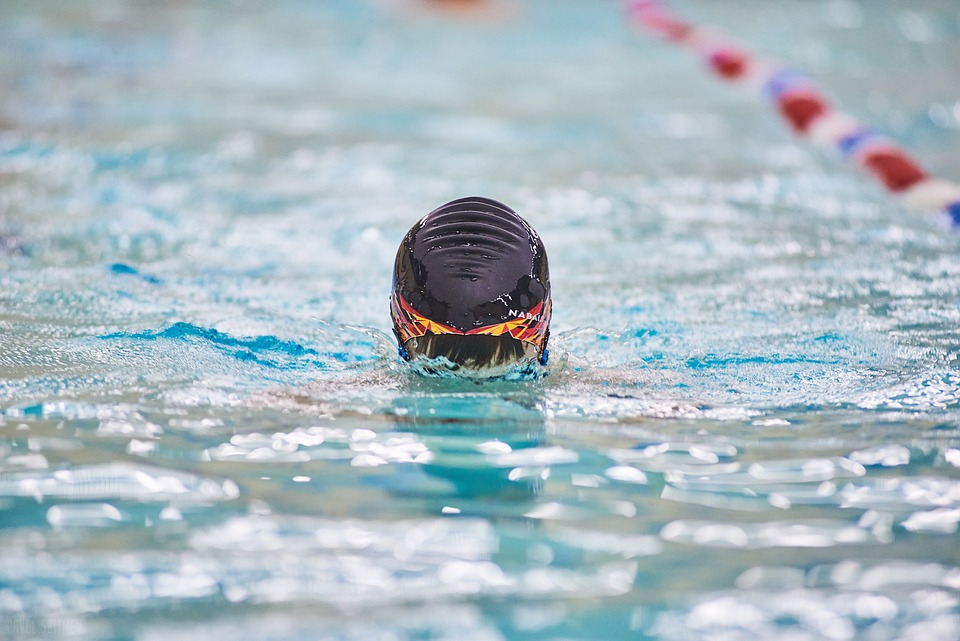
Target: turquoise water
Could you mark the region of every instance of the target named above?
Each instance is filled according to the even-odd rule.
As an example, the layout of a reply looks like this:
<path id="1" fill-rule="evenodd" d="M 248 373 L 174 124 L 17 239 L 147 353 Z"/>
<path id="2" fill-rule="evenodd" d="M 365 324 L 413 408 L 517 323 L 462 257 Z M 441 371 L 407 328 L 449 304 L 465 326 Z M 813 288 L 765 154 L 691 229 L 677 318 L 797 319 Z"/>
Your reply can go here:
<path id="1" fill-rule="evenodd" d="M 695 59 L 628 29 L 617 3 L 592 0 L 503 2 L 499 15 L 479 22 L 428 14 L 400 1 L 12 2 L 0 9 L 0 467 L 0 639 L 469 640 L 559 639 L 841 639 L 953 641 L 960 637 L 960 266 L 960 237 L 931 216 L 908 211 L 842 160 L 792 137 L 768 106 L 749 93 L 712 80 Z M 520 211 L 544 237 L 554 274 L 552 363 L 541 381 L 480 383 L 419 377 L 398 360 L 389 332 L 388 297 L 394 251 L 409 225 L 444 201 L 472 193 L 498 198 Z M 672 6 L 694 20 L 719 24 L 761 54 L 808 69 L 837 104 L 895 138 L 935 174 L 960 179 L 960 12 L 952 1 L 678 1 Z"/>

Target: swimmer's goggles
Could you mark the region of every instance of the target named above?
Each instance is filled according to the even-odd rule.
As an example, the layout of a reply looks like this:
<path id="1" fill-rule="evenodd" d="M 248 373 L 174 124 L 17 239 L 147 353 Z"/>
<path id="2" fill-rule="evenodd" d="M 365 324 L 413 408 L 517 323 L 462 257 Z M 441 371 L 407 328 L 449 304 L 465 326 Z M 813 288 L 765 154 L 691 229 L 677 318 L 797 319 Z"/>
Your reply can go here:
<path id="1" fill-rule="evenodd" d="M 429 319 L 417 312 L 397 291 L 391 295 L 391 312 L 395 325 L 395 332 L 402 347 L 409 339 L 423 336 L 428 333 L 436 335 L 481 335 L 500 336 L 507 335 L 522 342 L 528 343 L 535 347 L 540 357 L 541 362 L 545 364 L 545 349 L 552 310 L 552 305 L 549 297 L 527 312 L 520 314 L 514 319 L 465 331 Z"/>

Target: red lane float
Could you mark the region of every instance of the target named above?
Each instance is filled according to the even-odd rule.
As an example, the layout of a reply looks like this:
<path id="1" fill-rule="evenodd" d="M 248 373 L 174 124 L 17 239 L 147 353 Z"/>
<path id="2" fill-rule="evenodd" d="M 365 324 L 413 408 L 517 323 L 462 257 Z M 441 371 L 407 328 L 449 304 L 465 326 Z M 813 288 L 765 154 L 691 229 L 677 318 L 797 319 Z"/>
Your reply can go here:
<path id="1" fill-rule="evenodd" d="M 890 140 L 875 133 L 848 114 L 835 110 L 808 76 L 797 70 L 772 64 L 758 59 L 717 30 L 705 28 L 686 21 L 669 11 L 661 0 L 628 0 L 627 7 L 630 20 L 639 27 L 668 41 L 687 48 L 700 56 L 715 75 L 727 81 L 741 82 L 758 88 L 770 99 L 782 117 L 797 134 L 809 138 L 814 142 L 837 149 L 851 162 L 872 175 L 890 192 L 902 198 L 905 205 L 911 208 L 943 212 L 954 227 L 960 228 L 960 185 L 931 175 L 905 151 Z"/>

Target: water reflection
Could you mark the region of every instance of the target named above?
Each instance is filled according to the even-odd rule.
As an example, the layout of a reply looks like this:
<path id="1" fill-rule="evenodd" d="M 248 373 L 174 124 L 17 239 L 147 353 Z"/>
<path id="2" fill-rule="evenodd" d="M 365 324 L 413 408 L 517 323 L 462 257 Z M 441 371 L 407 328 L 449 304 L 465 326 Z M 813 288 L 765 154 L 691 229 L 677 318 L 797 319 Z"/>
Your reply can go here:
<path id="1" fill-rule="evenodd" d="M 546 437 L 543 381 L 512 382 L 441 379 L 412 376 L 406 380 L 406 387 L 391 405 L 398 431 L 411 431 L 424 441 L 433 455 L 421 468 L 428 476 L 448 482 L 455 505 L 443 506 L 461 514 L 489 514 L 494 505 L 509 504 L 511 511 L 521 510 L 538 496 L 554 462 L 572 462 L 569 457 L 545 447 Z"/>

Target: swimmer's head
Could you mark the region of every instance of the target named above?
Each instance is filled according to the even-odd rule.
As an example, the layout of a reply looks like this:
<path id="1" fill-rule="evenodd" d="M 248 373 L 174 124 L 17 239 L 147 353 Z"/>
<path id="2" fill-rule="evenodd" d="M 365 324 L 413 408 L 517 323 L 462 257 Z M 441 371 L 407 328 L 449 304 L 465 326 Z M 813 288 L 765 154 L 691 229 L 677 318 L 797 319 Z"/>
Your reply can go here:
<path id="1" fill-rule="evenodd" d="M 391 306 L 391 314 L 402 357 L 406 359 L 446 359 L 454 368 L 479 371 L 518 364 L 546 364 L 551 304 L 547 256 L 539 236 L 516 212 L 499 202 L 481 197 L 470 197 L 452 201 L 425 215 L 404 237 L 396 257 Z"/>

